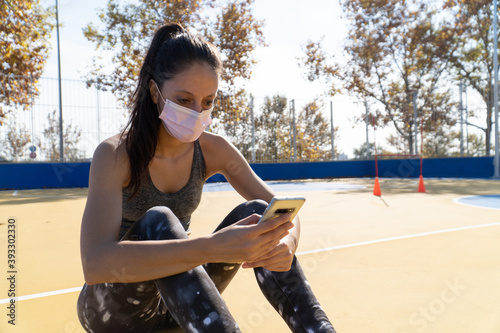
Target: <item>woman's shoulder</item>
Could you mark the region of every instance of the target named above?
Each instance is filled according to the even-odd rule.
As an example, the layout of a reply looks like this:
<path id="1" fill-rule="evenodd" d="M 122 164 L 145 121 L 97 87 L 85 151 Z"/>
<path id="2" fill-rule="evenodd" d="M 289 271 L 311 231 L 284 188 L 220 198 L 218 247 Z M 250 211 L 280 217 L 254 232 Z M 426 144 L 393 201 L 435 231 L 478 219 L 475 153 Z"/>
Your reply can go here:
<path id="1" fill-rule="evenodd" d="M 129 160 L 124 138 L 121 134 L 117 134 L 102 141 L 96 148 L 92 160 L 93 168 L 107 172 L 111 172 L 126 175 L 129 173 Z"/>
<path id="2" fill-rule="evenodd" d="M 206 163 L 206 173 L 208 177 L 216 173 L 224 172 L 227 168 L 232 166 L 237 161 L 241 161 L 242 157 L 237 148 L 224 137 L 219 135 L 207 132 L 204 132 L 200 138 L 200 143 Z"/>
<path id="3" fill-rule="evenodd" d="M 202 149 L 208 149 L 214 151 L 225 151 L 230 146 L 234 147 L 226 138 L 220 135 L 208 132 L 203 132 L 199 140 L 200 144 L 202 147 Z"/>
<path id="4" fill-rule="evenodd" d="M 127 153 L 125 145 L 125 140 L 121 134 L 117 134 L 113 136 L 106 139 L 99 144 L 95 150 L 93 158 L 100 157 L 108 157 L 111 155 L 115 157 L 125 157 Z"/>

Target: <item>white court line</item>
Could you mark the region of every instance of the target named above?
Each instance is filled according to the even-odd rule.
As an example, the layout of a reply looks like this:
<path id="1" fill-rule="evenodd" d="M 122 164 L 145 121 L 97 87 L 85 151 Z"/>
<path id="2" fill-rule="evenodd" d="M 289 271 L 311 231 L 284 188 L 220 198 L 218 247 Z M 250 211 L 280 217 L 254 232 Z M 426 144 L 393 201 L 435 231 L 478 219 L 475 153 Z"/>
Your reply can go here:
<path id="1" fill-rule="evenodd" d="M 353 247 L 373 244 L 396 240 L 412 238 L 431 235 L 449 232 L 494 226 L 500 225 L 500 222 L 493 223 L 469 226 L 447 229 L 434 231 L 415 234 L 403 236 L 398 236 L 362 242 L 355 243 L 336 246 L 312 250 L 304 251 L 296 253 L 297 256 L 299 256 L 317 253 L 335 250 Z M 17 301 L 32 299 L 63 294 L 68 293 L 80 291 L 83 287 L 74 287 L 76 288 L 71 288 L 53 291 L 34 294 L 30 295 L 22 296 L 14 298 L 16 302 Z M 1 299 L 0 304 L 9 303 L 11 299 Z"/>
<path id="2" fill-rule="evenodd" d="M 449 232 L 464 230 L 493 226 L 500 225 L 500 221 L 495 223 L 484 224 L 478 225 L 468 226 L 455 228 L 440 230 L 427 232 L 415 234 L 403 236 L 398 236 L 369 241 L 355 243 L 336 246 L 326 248 L 322 248 L 313 250 L 304 251 L 296 253 L 297 256 L 310 254 L 328 251 L 341 249 L 359 246 L 373 244 L 390 241 L 397 240 L 412 238 L 431 235 Z"/>
<path id="3" fill-rule="evenodd" d="M 34 294 L 31 295 L 21 296 L 13 299 L 17 301 L 32 299 L 50 296 L 80 291 L 83 287 L 74 287 L 76 288 L 71 288 L 53 291 Z M 6 303 L 10 303 L 10 299 L 2 299 L 1 301 L 0 299 L 0 304 Z"/>
<path id="4" fill-rule="evenodd" d="M 19 197 L 38 198 L 82 198 L 87 196 L 64 195 L 31 195 L 19 194 L 17 189 L 16 189 L 12 195 L 15 197 Z"/>

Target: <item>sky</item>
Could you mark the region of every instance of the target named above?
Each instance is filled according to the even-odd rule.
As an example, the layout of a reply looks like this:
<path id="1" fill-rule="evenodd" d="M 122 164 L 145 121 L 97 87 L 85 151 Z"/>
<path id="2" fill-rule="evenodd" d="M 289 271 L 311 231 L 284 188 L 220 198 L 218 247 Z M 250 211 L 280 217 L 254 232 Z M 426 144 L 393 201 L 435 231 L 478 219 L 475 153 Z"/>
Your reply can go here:
<path id="1" fill-rule="evenodd" d="M 303 56 L 302 46 L 309 40 L 323 39 L 324 50 L 341 58 L 343 42 L 347 33 L 346 24 L 341 18 L 341 11 L 337 0 L 256 0 L 253 6 L 255 17 L 265 21 L 263 32 L 268 46 L 258 48 L 254 54 L 257 61 L 252 77 L 245 86 L 247 91 L 253 94 L 257 99 L 280 93 L 290 99 L 306 101 L 322 95 L 327 87 L 317 82 L 312 83 L 305 79 L 304 71 L 298 64 L 297 57 Z M 91 63 L 91 59 L 95 54 L 94 45 L 84 38 L 82 28 L 91 22 L 99 22 L 96 9 L 104 7 L 108 1 L 96 0 L 59 0 L 59 21 L 63 25 L 60 29 L 61 73 L 63 79 L 81 79 Z M 354 125 L 352 118 L 364 112 L 361 106 L 354 103 L 346 96 L 325 99 L 325 113 L 330 120 L 330 101 L 332 101 L 335 126 L 339 126 L 340 146 L 343 153 L 352 156 L 352 149 L 366 141 L 364 125 Z M 43 76 L 56 78 L 58 74 L 57 70 L 56 35 L 55 30 L 51 41 L 53 47 Z M 41 3 L 46 6 L 55 4 L 55 0 L 42 0 Z"/>

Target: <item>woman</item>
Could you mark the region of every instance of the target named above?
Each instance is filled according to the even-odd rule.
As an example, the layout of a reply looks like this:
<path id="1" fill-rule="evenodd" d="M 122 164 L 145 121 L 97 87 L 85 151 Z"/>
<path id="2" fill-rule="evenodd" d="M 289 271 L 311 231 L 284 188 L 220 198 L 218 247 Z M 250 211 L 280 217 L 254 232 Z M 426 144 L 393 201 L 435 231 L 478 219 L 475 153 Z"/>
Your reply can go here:
<path id="1" fill-rule="evenodd" d="M 335 332 L 314 296 L 294 255 L 299 237 L 299 220 L 289 221 L 289 214 L 261 224 L 256 223 L 274 193 L 252 170 L 237 149 L 221 137 L 203 131 L 211 122 L 210 115 L 217 92 L 221 65 L 219 55 L 213 45 L 191 35 L 178 24 L 170 24 L 160 28 L 155 34 L 141 70 L 130 120 L 123 133 L 106 140 L 97 147 L 91 165 L 88 198 L 82 221 L 81 240 L 82 263 L 86 282 L 78 299 L 78 314 L 83 327 L 89 332 L 149 332 L 156 329 L 179 324 L 185 332 L 240 332 L 220 295 L 241 265 L 245 268 L 254 268 L 260 287 L 294 332 Z M 194 239 L 188 238 L 191 215 L 200 202 L 204 180 L 217 173 L 223 174 L 234 188 L 248 201 L 232 210 L 211 235 Z"/>

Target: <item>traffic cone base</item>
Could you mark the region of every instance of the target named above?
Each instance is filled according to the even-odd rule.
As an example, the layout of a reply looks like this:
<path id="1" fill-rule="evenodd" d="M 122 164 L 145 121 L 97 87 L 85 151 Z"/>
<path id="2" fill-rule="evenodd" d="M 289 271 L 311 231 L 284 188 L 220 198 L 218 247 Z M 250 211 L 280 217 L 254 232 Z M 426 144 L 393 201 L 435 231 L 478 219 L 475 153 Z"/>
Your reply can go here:
<path id="1" fill-rule="evenodd" d="M 374 186 L 373 195 L 377 196 L 381 196 L 381 189 L 379 183 L 378 177 L 376 177 L 375 180 Z"/>
<path id="2" fill-rule="evenodd" d="M 418 188 L 418 192 L 420 193 L 424 193 L 426 192 L 424 183 L 423 178 L 422 174 L 421 176 L 420 174 L 420 179 Z"/>

